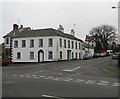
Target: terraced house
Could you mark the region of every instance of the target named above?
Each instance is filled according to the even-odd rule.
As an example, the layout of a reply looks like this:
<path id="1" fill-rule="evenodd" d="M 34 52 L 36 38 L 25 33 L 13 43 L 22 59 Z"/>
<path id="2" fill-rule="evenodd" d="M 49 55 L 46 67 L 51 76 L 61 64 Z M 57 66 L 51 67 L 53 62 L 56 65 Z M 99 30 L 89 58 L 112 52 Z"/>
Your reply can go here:
<path id="1" fill-rule="evenodd" d="M 22 24 L 20 28 L 17 24 L 15 24 L 13 25 L 13 29 L 11 32 L 4 36 L 5 44 L 5 49 L 9 50 L 9 55 L 8 57 L 11 62 L 37 62 L 52 61 L 65 60 L 78 59 L 82 59 L 83 55 L 85 51 L 83 49 L 83 42 L 82 40 L 75 37 L 75 32 L 72 28 L 70 34 L 66 33 L 64 33 L 64 28 L 60 24 L 58 30 L 52 28 L 42 29 L 33 30 L 29 27 L 23 27 Z"/>

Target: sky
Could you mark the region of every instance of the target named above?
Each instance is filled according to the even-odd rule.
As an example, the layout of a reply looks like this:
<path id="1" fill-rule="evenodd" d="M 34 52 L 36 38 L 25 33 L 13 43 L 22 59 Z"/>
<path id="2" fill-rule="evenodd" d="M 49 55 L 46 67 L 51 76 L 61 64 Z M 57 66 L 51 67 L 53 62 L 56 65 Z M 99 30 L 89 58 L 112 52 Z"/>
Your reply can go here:
<path id="1" fill-rule="evenodd" d="M 32 29 L 36 29 L 51 28 L 58 29 L 59 24 L 63 25 L 65 34 L 66 33 L 70 33 L 70 31 L 73 27 L 75 30 L 75 36 L 83 40 L 84 40 L 86 35 L 88 35 L 90 30 L 95 27 L 98 26 L 102 26 L 100 25 L 106 24 L 114 26 L 116 28 L 118 28 L 118 9 L 113 9 L 110 7 L 114 6 L 118 7 L 118 1 L 120 0 L 88 0 L 79 0 L 81 1 L 75 0 L 60 0 L 62 1 L 56 0 L 57 1 L 53 0 L 51 1 L 45 0 L 44 2 L 41 0 L 39 2 L 36 0 L 27 0 L 26 2 L 22 0 L 18 2 L 17 2 L 14 0 L 9 0 L 11 1 L 5 0 L 1 2 L 0 3 L 0 22 L 1 20 L 0 27 L 1 27 L 0 30 L 1 34 L 0 35 L 0 43 L 3 42 L 4 39 L 2 37 L 11 31 L 13 27 L 13 24 L 17 24 L 21 25 L 21 24 L 25 27 L 31 27 Z M 74 25 L 75 23 L 75 27 Z"/>

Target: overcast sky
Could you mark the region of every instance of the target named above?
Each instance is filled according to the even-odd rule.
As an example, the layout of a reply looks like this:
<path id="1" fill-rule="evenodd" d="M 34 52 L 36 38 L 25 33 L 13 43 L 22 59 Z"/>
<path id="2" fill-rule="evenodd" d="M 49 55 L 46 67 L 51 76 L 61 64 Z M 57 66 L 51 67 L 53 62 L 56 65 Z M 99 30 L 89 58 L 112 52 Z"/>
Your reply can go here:
<path id="1" fill-rule="evenodd" d="M 63 25 L 65 33 L 69 33 L 71 28 L 75 28 L 76 34 L 75 35 L 79 38 L 83 40 L 85 39 L 85 37 L 93 27 L 105 24 L 112 25 L 116 27 L 117 29 L 118 25 L 118 9 L 113 9 L 110 7 L 114 6 L 118 6 L 118 0 L 110 0 L 110 2 L 107 1 L 109 0 L 104 0 L 104 2 L 93 2 L 95 1 L 89 2 L 67 2 L 42 2 L 8 2 L 0 3 L 0 16 L 2 16 L 0 20 L 3 23 L 1 24 L 0 22 L 0 29 L 1 35 L 0 33 L 1 39 L 0 37 L 0 42 L 3 42 L 2 36 L 3 36 L 8 33 L 12 30 L 12 26 L 14 23 L 21 24 L 26 27 L 30 27 L 33 29 L 52 28 L 57 29 L 59 25 L 59 24 Z M 74 26 L 75 23 L 75 27 Z"/>

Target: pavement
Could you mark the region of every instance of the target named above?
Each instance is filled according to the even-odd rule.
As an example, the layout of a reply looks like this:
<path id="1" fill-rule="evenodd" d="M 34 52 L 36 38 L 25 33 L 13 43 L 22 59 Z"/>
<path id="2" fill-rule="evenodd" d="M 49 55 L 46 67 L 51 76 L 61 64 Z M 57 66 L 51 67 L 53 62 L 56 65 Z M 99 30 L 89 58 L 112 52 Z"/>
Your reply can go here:
<path id="1" fill-rule="evenodd" d="M 63 97 L 66 99 L 69 97 L 118 97 L 118 88 L 120 85 L 120 83 L 118 83 L 118 78 L 111 74 L 103 71 L 100 67 L 105 63 L 109 63 L 109 57 L 106 57 L 102 58 L 97 58 L 89 60 L 82 60 L 64 61 L 48 63 L 25 65 L 17 66 L 17 64 L 13 66 L 7 66 L 2 68 L 3 87 L 3 91 L 2 93 L 3 97 Z"/>

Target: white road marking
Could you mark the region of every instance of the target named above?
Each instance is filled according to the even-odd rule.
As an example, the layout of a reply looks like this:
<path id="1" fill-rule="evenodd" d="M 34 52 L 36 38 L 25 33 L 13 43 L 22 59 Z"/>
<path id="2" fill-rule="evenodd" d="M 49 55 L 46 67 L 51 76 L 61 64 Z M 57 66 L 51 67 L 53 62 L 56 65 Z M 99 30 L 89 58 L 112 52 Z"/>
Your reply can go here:
<path id="1" fill-rule="evenodd" d="M 46 76 L 40 76 L 38 77 L 44 78 Z"/>
<path id="2" fill-rule="evenodd" d="M 51 95 L 42 95 L 42 97 L 52 98 L 59 99 L 64 99 L 64 98 Z"/>
<path id="3" fill-rule="evenodd" d="M 112 86 L 120 86 L 120 83 L 113 83 Z"/>
<path id="4" fill-rule="evenodd" d="M 80 79 L 76 79 L 78 80 L 74 80 L 74 82 L 84 82 L 86 80 Z"/>
<path id="5" fill-rule="evenodd" d="M 80 68 L 81 67 L 75 67 L 77 68 L 69 69 L 65 69 L 61 71 L 69 72 L 72 72 Z"/>
<path id="6" fill-rule="evenodd" d="M 99 85 L 108 85 L 105 83 L 96 83 Z"/>
<path id="7" fill-rule="evenodd" d="M 93 84 L 97 81 L 92 80 L 88 80 L 84 83 L 91 84 Z"/>
<path id="8" fill-rule="evenodd" d="M 34 77 L 38 75 L 30 75 Z"/>
<path id="9" fill-rule="evenodd" d="M 107 81 L 99 81 L 102 83 L 110 83 Z"/>
<path id="10" fill-rule="evenodd" d="M 19 77 L 24 77 L 24 75 L 19 75 Z"/>

